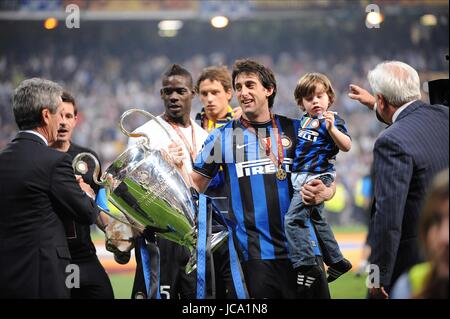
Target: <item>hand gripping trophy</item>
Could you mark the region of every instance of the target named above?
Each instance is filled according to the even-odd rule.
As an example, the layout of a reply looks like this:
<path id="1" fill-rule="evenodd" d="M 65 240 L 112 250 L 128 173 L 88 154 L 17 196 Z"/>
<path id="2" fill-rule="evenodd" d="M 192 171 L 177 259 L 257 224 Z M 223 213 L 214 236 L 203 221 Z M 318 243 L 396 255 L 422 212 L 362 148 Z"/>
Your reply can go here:
<path id="1" fill-rule="evenodd" d="M 125 135 L 136 138 L 143 137 L 143 139 L 119 155 L 107 169 L 99 181 L 97 178 L 100 166 L 94 156 L 89 153 L 81 153 L 74 158 L 73 163 L 74 171 L 84 173 L 87 166 L 83 159 L 87 157 L 91 158 L 95 163 L 94 181 L 105 188 L 108 200 L 119 210 L 121 214 L 112 214 L 99 207 L 111 217 L 130 227 L 139 233 L 149 230 L 157 235 L 187 247 L 191 253 L 191 257 L 186 267 L 186 272 L 189 273 L 196 268 L 196 251 L 198 231 L 197 213 L 198 207 L 195 198 L 196 191 L 192 186 L 192 182 L 185 168 L 181 171 L 173 162 L 168 153 L 163 150 L 151 149 L 149 141 L 150 137 L 142 133 L 130 133 L 123 126 L 124 119 L 132 113 L 140 113 L 149 117 L 161 126 L 166 134 L 173 140 L 169 131 L 161 124 L 159 119 L 147 112 L 139 109 L 132 109 L 123 113 L 120 120 L 120 129 Z M 229 232 L 224 230 L 212 234 L 210 246 L 212 250 L 225 241 Z"/>

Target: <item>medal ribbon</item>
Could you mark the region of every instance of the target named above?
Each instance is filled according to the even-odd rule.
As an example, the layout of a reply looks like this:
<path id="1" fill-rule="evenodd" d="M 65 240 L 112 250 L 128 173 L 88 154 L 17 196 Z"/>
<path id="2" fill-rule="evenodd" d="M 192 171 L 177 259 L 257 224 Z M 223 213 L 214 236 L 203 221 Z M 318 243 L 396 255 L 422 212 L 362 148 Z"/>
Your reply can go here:
<path id="1" fill-rule="evenodd" d="M 164 119 L 167 123 L 171 125 L 171 126 L 176 132 L 181 139 L 188 151 L 189 151 L 191 158 L 192 161 L 195 160 L 197 152 L 196 143 L 195 133 L 194 128 L 192 121 L 190 121 L 192 134 L 192 148 L 189 142 L 187 140 L 183 133 L 178 126 L 174 122 L 170 120 L 166 114 L 164 114 Z"/>
<path id="2" fill-rule="evenodd" d="M 278 127 L 274 117 L 272 113 L 269 114 L 271 119 L 276 141 L 277 141 L 277 147 L 278 159 L 274 154 L 271 149 L 271 144 L 270 135 L 267 140 L 259 136 L 257 130 L 252 126 L 250 122 L 242 117 L 240 119 L 241 124 L 248 130 L 256 136 L 259 145 L 264 151 L 265 149 L 266 154 L 276 166 L 278 169 L 282 169 L 282 164 L 284 160 L 284 156 L 282 142 L 278 129 Z"/>

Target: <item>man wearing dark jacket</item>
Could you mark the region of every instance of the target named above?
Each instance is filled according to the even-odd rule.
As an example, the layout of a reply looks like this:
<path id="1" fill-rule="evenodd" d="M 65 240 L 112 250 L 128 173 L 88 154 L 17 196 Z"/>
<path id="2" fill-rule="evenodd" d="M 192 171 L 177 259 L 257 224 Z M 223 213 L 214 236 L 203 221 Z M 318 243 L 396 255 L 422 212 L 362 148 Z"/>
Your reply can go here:
<path id="1" fill-rule="evenodd" d="M 90 235 L 90 226 L 79 223 L 70 218 L 64 217 L 63 222 L 65 229 L 70 252 L 72 259 L 72 263 L 78 265 L 80 270 L 80 287 L 70 289 L 72 299 L 114 299 L 113 290 L 108 276 L 100 262 L 96 254 L 96 250 Z M 71 141 L 73 130 L 77 122 L 77 115 L 78 111 L 74 97 L 67 92 L 63 92 L 62 98 L 63 102 L 63 120 L 59 125 L 57 140 L 50 146 L 60 151 L 69 154 L 72 159 L 79 154 L 85 152 L 90 153 L 99 160 L 96 153 L 89 149 L 78 145 Z M 91 186 L 97 195 L 99 190 L 99 185 L 95 184 L 94 177 L 95 163 L 90 158 L 87 162 L 88 170 L 81 175 L 84 181 Z M 100 213 L 97 223 L 103 231 L 108 219 Z"/>
<path id="2" fill-rule="evenodd" d="M 70 155 L 49 148 L 48 144 L 56 140 L 58 127 L 61 121 L 62 88 L 58 84 L 43 79 L 33 78 L 22 82 L 13 93 L 13 108 L 15 119 L 20 131 L 14 139 L 0 153 L 0 196 L 2 203 L 0 210 L 0 298 L 70 298 L 70 292 L 67 283 L 70 272 L 66 273 L 70 260 L 70 255 L 60 213 L 83 224 L 91 224 L 95 221 L 98 211 L 93 199 L 95 195 L 91 187 L 75 176 L 72 169 Z"/>
<path id="3" fill-rule="evenodd" d="M 374 203 L 369 230 L 372 249 L 370 263 L 378 266 L 380 273 L 380 287 L 370 288 L 370 297 L 375 298 L 388 298 L 392 286 L 401 274 L 422 260 L 418 243 L 418 221 L 426 192 L 433 177 L 440 171 L 449 166 L 449 108 L 441 105 L 430 105 L 421 101 L 420 80 L 417 71 L 407 64 L 397 61 L 387 61 L 379 64 L 369 72 L 368 79 L 374 95 L 352 84 L 349 96 L 375 110 L 379 119 L 389 125 L 378 137 L 374 146 Z"/>

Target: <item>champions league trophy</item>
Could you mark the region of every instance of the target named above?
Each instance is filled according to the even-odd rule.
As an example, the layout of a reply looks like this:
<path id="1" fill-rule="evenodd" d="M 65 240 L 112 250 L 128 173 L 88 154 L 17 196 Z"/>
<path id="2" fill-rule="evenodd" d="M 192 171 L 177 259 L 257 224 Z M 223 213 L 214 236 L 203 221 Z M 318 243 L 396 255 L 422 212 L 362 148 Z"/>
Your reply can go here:
<path id="1" fill-rule="evenodd" d="M 129 133 L 123 126 L 124 119 L 129 115 L 136 112 L 144 114 L 154 120 L 173 141 L 170 132 L 161 124 L 160 120 L 148 112 L 137 109 L 131 109 L 122 114 L 120 122 L 120 129 L 125 135 L 136 138 L 143 137 L 143 139 L 120 154 L 108 168 L 99 180 L 97 179 L 100 167 L 96 158 L 89 153 L 81 153 L 74 158 L 73 163 L 74 170 L 85 174 L 88 165 L 82 159 L 89 156 L 95 163 L 94 181 L 105 188 L 108 199 L 124 216 L 114 215 L 102 209 L 106 213 L 113 218 L 131 227 L 141 233 L 147 229 L 162 237 L 187 247 L 192 255 L 185 269 L 188 274 L 196 268 L 196 250 L 198 230 L 196 218 L 198 208 L 193 196 L 194 192 L 191 180 L 185 180 L 167 152 L 150 148 L 150 137 L 143 133 Z M 211 249 L 213 250 L 217 247 L 227 238 L 228 232 L 224 230 L 211 235 Z M 183 165 L 185 175 L 190 177 Z"/>

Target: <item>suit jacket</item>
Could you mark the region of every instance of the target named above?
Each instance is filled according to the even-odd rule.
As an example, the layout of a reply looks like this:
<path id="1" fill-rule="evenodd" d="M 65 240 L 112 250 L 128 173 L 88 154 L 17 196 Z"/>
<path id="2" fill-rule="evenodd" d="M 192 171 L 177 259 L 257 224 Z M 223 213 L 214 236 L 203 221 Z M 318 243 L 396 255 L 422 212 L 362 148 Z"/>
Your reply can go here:
<path id="1" fill-rule="evenodd" d="M 375 205 L 371 220 L 369 232 L 371 236 L 372 252 L 370 260 L 372 264 L 378 265 L 380 270 L 380 283 L 389 290 L 392 285 L 401 274 L 413 265 L 421 261 L 420 248 L 418 244 L 418 222 L 425 196 L 432 178 L 440 171 L 448 167 L 449 163 L 449 109 L 441 105 L 429 105 L 419 101 L 415 101 L 401 112 L 395 122 L 379 135 L 374 147 L 374 177 Z"/>
<path id="2" fill-rule="evenodd" d="M 50 148 L 36 135 L 21 131 L 0 153 L 0 196 L 1 200 L 0 213 L 0 298 L 70 298 L 70 293 L 65 284 L 66 278 L 70 273 L 64 273 L 70 261 L 70 255 L 63 225 L 58 212 L 64 212 L 68 217 L 85 224 L 92 224 L 95 220 L 98 211 L 94 202 L 81 190 L 74 176 L 69 155 Z"/>

